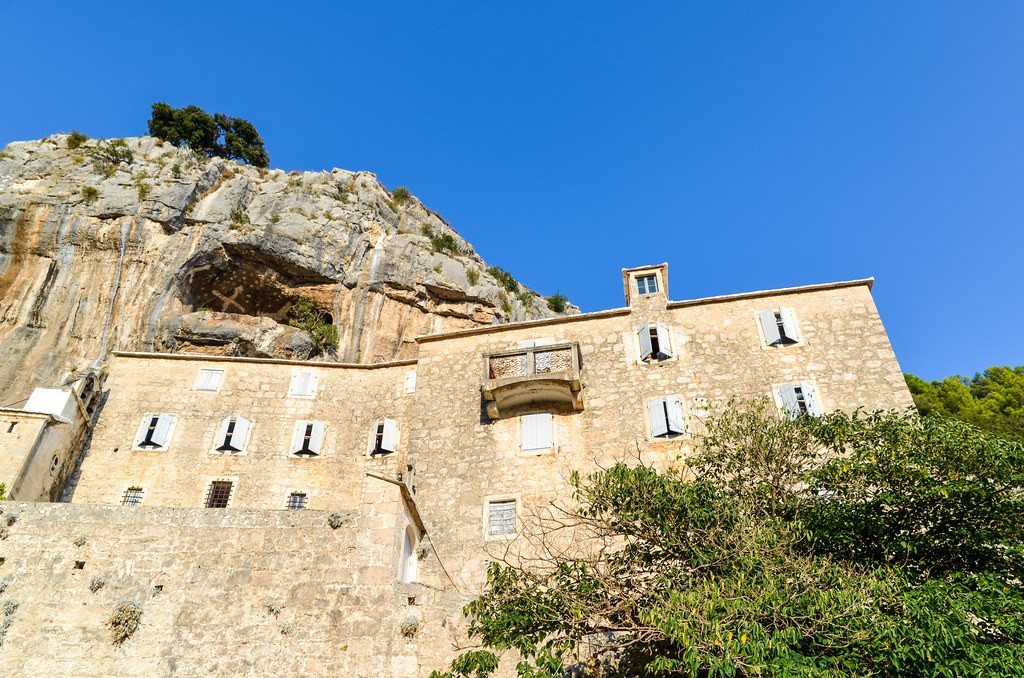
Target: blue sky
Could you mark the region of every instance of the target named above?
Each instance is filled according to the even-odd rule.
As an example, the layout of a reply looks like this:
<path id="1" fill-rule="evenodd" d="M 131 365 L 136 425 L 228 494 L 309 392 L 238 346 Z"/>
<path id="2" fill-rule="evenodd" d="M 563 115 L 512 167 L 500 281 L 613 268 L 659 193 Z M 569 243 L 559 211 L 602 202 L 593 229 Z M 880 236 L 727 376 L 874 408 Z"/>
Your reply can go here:
<path id="1" fill-rule="evenodd" d="M 541 294 L 560 290 L 586 311 L 622 306 L 621 267 L 669 261 L 673 299 L 876 276 L 875 298 L 903 369 L 929 379 L 1024 361 L 1024 234 L 1024 2 L 697 3 L 477 2 L 315 3 L 198 2 L 2 3 L 0 10 L 5 45 L 0 80 L 0 144 L 76 129 L 96 137 L 141 135 L 154 100 L 200 107 L 252 120 L 263 136 L 274 168 L 314 170 L 336 167 L 375 172 L 388 188 L 404 185 L 467 238 L 490 264 L 502 266 Z"/>

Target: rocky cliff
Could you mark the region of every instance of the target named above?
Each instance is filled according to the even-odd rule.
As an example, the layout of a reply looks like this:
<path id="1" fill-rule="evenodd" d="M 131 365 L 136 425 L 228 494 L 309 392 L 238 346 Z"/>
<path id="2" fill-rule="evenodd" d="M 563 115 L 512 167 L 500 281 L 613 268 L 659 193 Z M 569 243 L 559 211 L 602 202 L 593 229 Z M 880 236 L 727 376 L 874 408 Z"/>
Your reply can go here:
<path id="1" fill-rule="evenodd" d="M 50 383 L 102 361 L 112 350 L 187 352 L 363 362 L 375 362 L 415 356 L 417 334 L 554 315 L 543 298 L 508 279 L 495 279 L 472 247 L 441 218 L 405 192 L 389 193 L 371 173 L 339 170 L 301 173 L 259 169 L 197 154 L 148 137 L 109 142 L 90 140 L 71 150 L 65 134 L 37 141 L 9 144 L 0 155 L 0 406 L 17 405 L 38 383 Z M 301 298 L 309 299 L 323 321 L 337 328 L 337 350 L 318 351 L 308 333 L 288 325 L 289 310 Z"/>

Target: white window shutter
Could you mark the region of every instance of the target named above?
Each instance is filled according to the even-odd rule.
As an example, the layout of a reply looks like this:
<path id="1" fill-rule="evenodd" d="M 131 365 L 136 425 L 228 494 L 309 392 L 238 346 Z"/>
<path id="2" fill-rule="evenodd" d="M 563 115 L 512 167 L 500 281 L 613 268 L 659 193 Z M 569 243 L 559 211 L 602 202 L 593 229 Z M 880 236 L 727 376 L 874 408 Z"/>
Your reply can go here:
<path id="1" fill-rule="evenodd" d="M 320 454 L 322 450 L 325 434 L 325 424 L 320 421 L 312 421 L 312 429 L 309 446 L 309 449 L 316 454 Z"/>
<path id="2" fill-rule="evenodd" d="M 765 339 L 766 345 L 776 345 L 781 338 L 774 310 L 768 310 L 760 312 L 760 320 Z"/>
<path id="3" fill-rule="evenodd" d="M 217 449 L 225 445 L 228 429 L 231 421 L 231 417 L 226 417 L 221 423 L 215 439 L 214 449 Z"/>
<path id="4" fill-rule="evenodd" d="M 381 422 L 380 420 L 374 420 L 369 433 L 367 452 L 368 454 L 372 455 L 376 450 L 377 432 Z"/>
<path id="5" fill-rule="evenodd" d="M 665 398 L 659 398 L 657 399 L 648 401 L 648 412 L 652 436 L 660 436 L 665 435 L 669 432 L 665 408 Z"/>
<path id="6" fill-rule="evenodd" d="M 382 436 L 381 449 L 388 452 L 396 452 L 398 441 L 398 426 L 396 421 L 391 419 L 385 418 L 383 421 L 383 432 Z"/>
<path id="7" fill-rule="evenodd" d="M 808 382 L 801 382 L 800 385 L 808 415 L 819 416 L 822 414 L 819 400 L 813 384 Z"/>
<path id="8" fill-rule="evenodd" d="M 778 389 L 779 394 L 783 403 L 783 409 L 787 417 L 791 419 L 797 418 L 801 413 L 795 389 L 796 385 L 792 383 L 787 383 Z"/>
<path id="9" fill-rule="evenodd" d="M 167 445 L 171 427 L 174 422 L 174 416 L 166 414 L 160 414 L 153 434 L 152 441 L 162 448 Z"/>
<path id="10" fill-rule="evenodd" d="M 221 370 L 201 369 L 197 386 L 197 390 L 210 391 L 215 391 L 219 389 L 222 379 L 223 373 Z"/>
<path id="11" fill-rule="evenodd" d="M 646 360 L 652 358 L 653 349 L 650 334 L 650 324 L 645 322 L 638 331 L 638 335 L 640 348 L 640 360 Z"/>
<path id="12" fill-rule="evenodd" d="M 780 314 L 783 324 L 785 335 L 788 339 L 795 341 L 799 341 L 799 333 L 795 315 L 792 309 L 784 308 L 780 308 Z"/>
<path id="13" fill-rule="evenodd" d="M 302 450 L 304 436 L 306 427 L 308 422 L 304 420 L 296 421 L 293 431 L 293 435 L 290 448 L 290 453 L 294 454 Z"/>
<path id="14" fill-rule="evenodd" d="M 154 415 L 151 413 L 146 413 L 143 418 L 134 441 L 134 446 L 139 447 L 145 440 L 149 425 Z"/>
<path id="15" fill-rule="evenodd" d="M 522 450 L 550 449 L 553 445 L 552 416 L 549 412 L 540 414 L 523 415 L 521 419 L 522 437 Z"/>
<path id="16" fill-rule="evenodd" d="M 414 370 L 407 373 L 405 383 L 405 393 L 409 394 L 414 393 L 416 389 L 417 374 Z"/>
<path id="17" fill-rule="evenodd" d="M 293 378 L 290 390 L 289 395 L 306 397 L 314 395 L 316 391 L 317 381 L 317 375 L 311 372 L 305 371 L 296 374 Z"/>
<path id="18" fill-rule="evenodd" d="M 251 423 L 239 415 L 235 419 L 235 425 L 232 436 L 232 447 L 240 451 L 243 449 L 246 442 Z"/>
<path id="19" fill-rule="evenodd" d="M 674 398 L 666 399 L 668 426 L 669 431 L 673 433 L 680 434 L 685 433 L 685 424 L 682 407 L 680 399 Z"/>
<path id="20" fill-rule="evenodd" d="M 656 329 L 659 345 L 659 352 L 668 358 L 671 358 L 673 354 L 669 330 L 668 326 L 659 322 L 656 325 Z"/>

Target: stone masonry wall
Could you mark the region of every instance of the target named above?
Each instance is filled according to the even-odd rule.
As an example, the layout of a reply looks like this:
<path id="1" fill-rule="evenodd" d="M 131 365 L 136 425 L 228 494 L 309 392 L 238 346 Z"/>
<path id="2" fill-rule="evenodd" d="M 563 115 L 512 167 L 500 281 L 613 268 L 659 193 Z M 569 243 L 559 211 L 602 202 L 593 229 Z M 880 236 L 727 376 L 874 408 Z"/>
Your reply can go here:
<path id="1" fill-rule="evenodd" d="M 393 364 L 389 367 L 347 367 L 325 364 L 198 357 L 184 358 L 145 354 L 115 356 L 106 383 L 109 393 L 91 441 L 65 495 L 75 503 L 119 504 L 127 486 L 142 486 L 144 506 L 202 507 L 207 484 L 213 478 L 235 479 L 234 508 L 284 509 L 290 492 L 305 492 L 312 509 L 350 509 L 360 505 L 365 470 L 395 474 L 408 438 L 407 412 L 413 396 L 405 393 L 405 378 L 415 364 Z M 177 417 L 168 447 L 162 450 L 133 450 L 133 442 L 145 413 L 169 413 Z M 298 420 L 320 420 L 327 424 L 323 450 L 317 458 L 298 458 L 288 454 L 294 425 Z M 214 440 L 223 419 L 238 414 L 253 423 L 248 444 L 242 453 L 214 452 Z M 399 421 L 399 454 L 371 459 L 367 456 L 370 434 L 376 419 L 386 417 Z M 319 377 L 315 398 L 288 397 L 293 374 L 308 370 Z M 223 369 L 223 382 L 217 392 L 195 390 L 200 369 Z"/>
<path id="2" fill-rule="evenodd" d="M 731 397 L 747 398 L 769 396 L 777 386 L 791 381 L 813 381 L 824 410 L 903 409 L 913 404 L 866 283 L 758 295 L 744 295 L 715 301 L 666 303 L 664 295 L 634 299 L 630 309 L 562 321 L 493 328 L 422 339 L 409 455 L 416 461 L 417 502 L 436 549 L 451 566 L 454 579 L 470 590 L 479 586 L 487 559 L 502 550 L 503 542 L 484 540 L 483 517 L 487 498 L 515 498 L 522 516 L 565 497 L 569 473 L 577 469 L 583 474 L 625 458 L 663 465 L 677 462 L 691 451 L 701 419 L 720 410 Z M 520 416 L 487 419 L 481 408 L 483 354 L 520 347 L 521 342 L 538 339 L 579 342 L 582 354 L 583 412 L 554 410 L 555 448 L 546 454 L 520 452 Z M 650 438 L 646 400 L 662 396 L 681 397 L 689 434 L 672 440 Z M 776 348 L 766 347 L 759 333 L 758 312 L 781 306 L 794 309 L 802 335 L 800 344 Z M 652 320 L 669 326 L 675 357 L 649 365 L 638 360 L 637 328 Z"/>
<path id="3" fill-rule="evenodd" d="M 10 676 L 292 676 L 425 676 L 451 659 L 454 639 L 465 630 L 460 610 L 467 598 L 435 586 L 397 583 L 395 538 L 402 521 L 397 488 L 381 482 L 373 492 L 373 504 L 347 514 L 347 522 L 335 531 L 327 525 L 328 512 L 179 509 L 142 507 L 128 508 L 65 504 L 4 503 L 1 521 L 16 516 L 0 546 L 0 606 L 17 603 L 0 644 L 0 664 Z M 139 602 L 144 612 L 137 632 L 121 646 L 114 646 L 109 625 L 114 606 L 126 598 Z M 427 558 L 420 565 L 422 581 L 434 581 L 437 567 Z M 400 627 L 408 619 L 419 626 L 412 638 L 404 636 Z"/>

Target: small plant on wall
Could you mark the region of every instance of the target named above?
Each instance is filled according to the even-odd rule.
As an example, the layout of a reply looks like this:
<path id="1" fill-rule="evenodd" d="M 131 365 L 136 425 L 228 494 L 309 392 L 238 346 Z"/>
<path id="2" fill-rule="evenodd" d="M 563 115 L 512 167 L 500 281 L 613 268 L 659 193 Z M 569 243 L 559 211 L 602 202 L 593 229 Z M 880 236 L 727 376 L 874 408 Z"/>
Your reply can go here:
<path id="1" fill-rule="evenodd" d="M 121 645 L 133 635 L 139 627 L 142 615 L 142 606 L 137 602 L 130 599 L 123 599 L 114 609 L 109 623 L 112 633 L 112 641 L 115 646 Z"/>

